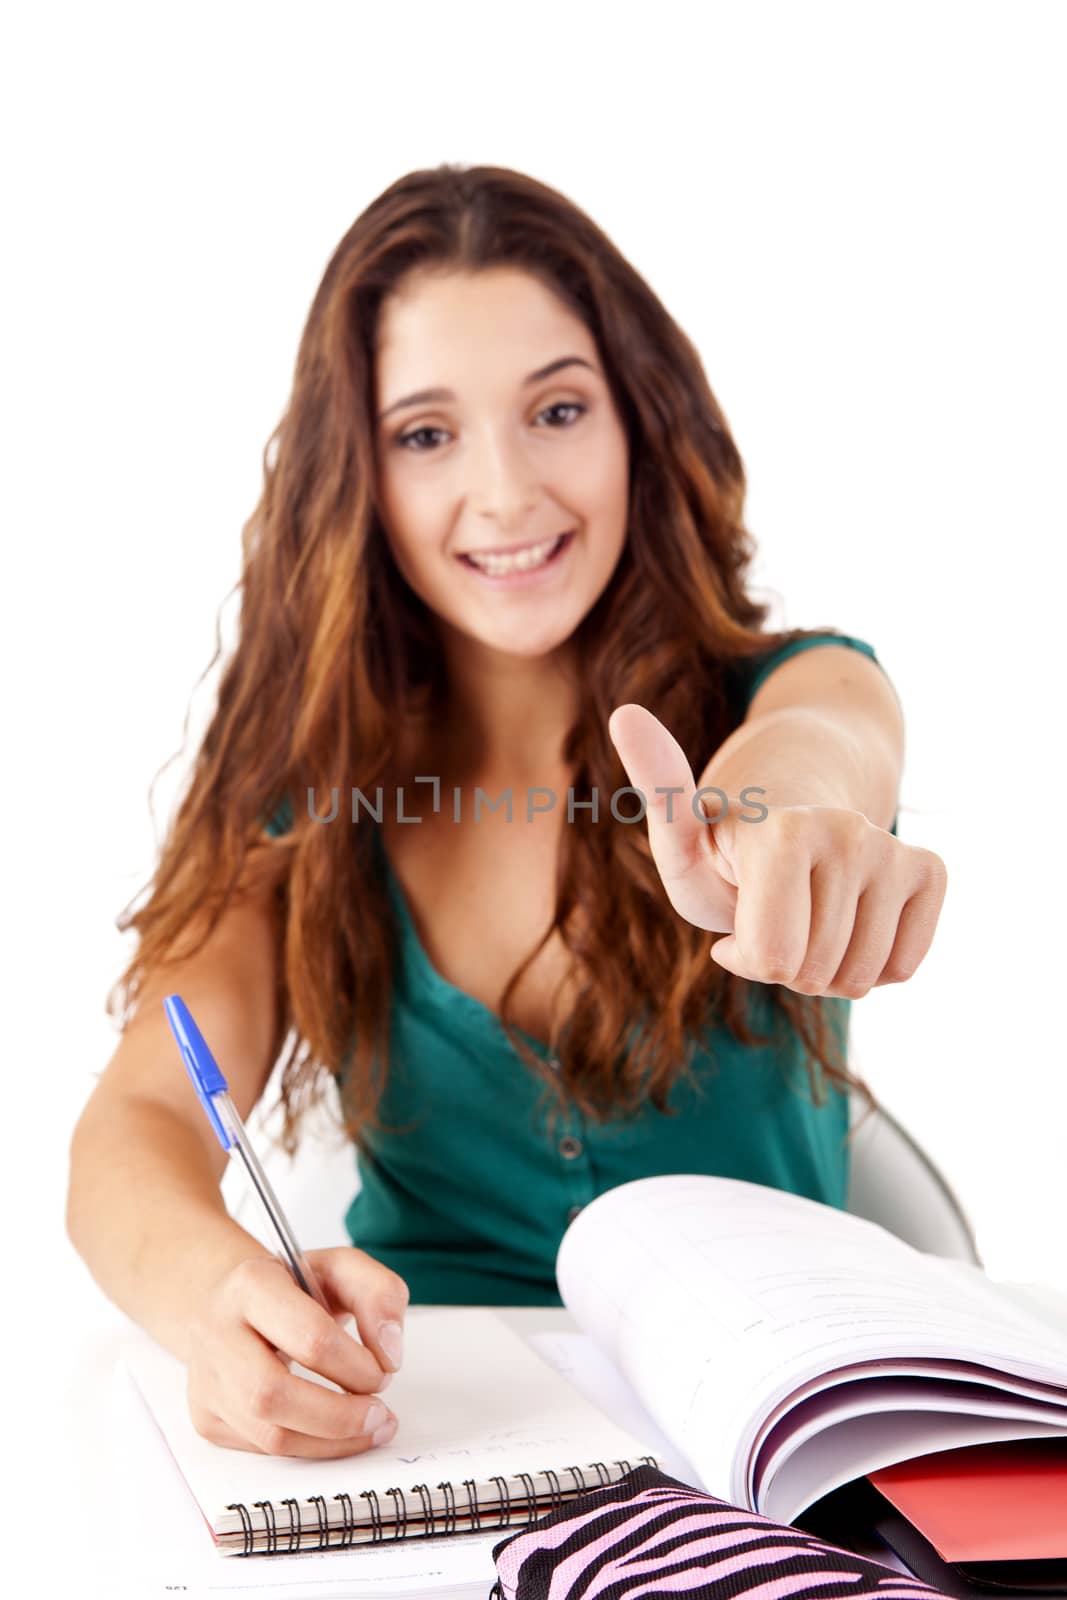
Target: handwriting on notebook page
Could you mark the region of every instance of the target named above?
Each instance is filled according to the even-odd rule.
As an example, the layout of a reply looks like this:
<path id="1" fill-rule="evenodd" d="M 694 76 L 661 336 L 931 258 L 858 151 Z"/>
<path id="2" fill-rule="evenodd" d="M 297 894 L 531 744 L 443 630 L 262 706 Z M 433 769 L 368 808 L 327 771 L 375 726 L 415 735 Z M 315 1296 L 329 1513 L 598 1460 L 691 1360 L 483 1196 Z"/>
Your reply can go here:
<path id="1" fill-rule="evenodd" d="M 546 1437 L 539 1433 L 528 1435 L 520 1433 L 506 1442 L 481 1444 L 476 1452 L 466 1448 L 449 1449 L 406 1456 L 394 1450 L 393 1459 L 409 1464 L 421 1462 L 447 1462 L 463 1457 L 493 1455 L 505 1456 L 510 1452 L 530 1445 L 551 1450 L 554 1446 L 573 1445 L 574 1439 L 568 1432 Z"/>

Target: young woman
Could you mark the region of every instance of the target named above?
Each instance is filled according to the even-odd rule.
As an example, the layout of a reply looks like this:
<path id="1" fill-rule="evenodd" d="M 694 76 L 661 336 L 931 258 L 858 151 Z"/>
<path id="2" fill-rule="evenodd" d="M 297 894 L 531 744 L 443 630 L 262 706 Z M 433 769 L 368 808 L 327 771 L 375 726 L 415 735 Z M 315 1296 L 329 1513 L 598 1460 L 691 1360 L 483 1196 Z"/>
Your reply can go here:
<path id="1" fill-rule="evenodd" d="M 894 837 L 904 729 L 897 699 L 869 644 L 832 631 L 769 633 L 744 581 L 754 548 L 743 523 L 744 467 L 691 343 L 603 233 L 559 193 L 507 169 L 445 167 L 406 175 L 367 207 L 330 259 L 302 336 L 290 405 L 266 452 L 264 493 L 245 530 L 241 635 L 145 904 L 124 919 L 140 941 L 120 984 L 122 1038 L 76 1129 L 72 1150 L 68 1229 L 102 1288 L 188 1365 L 190 1411 L 199 1430 L 222 1444 L 309 1457 L 367 1450 L 394 1426 L 376 1394 L 399 1364 L 407 1302 L 558 1303 L 553 1261 L 566 1224 L 598 1192 L 646 1174 L 703 1171 L 767 1183 L 843 1207 L 848 1174 L 848 1006 L 875 985 L 908 979 L 929 948 L 946 886 L 942 860 Z M 310 1252 L 334 1303 L 356 1315 L 361 1345 L 294 1285 L 283 1265 L 228 1217 L 218 1191 L 223 1158 L 189 1086 L 160 1003 L 173 990 L 187 1000 L 247 1116 L 281 1058 L 287 1141 L 327 1075 L 335 1075 L 361 1178 L 347 1221 L 354 1247 Z M 343 1395 L 291 1374 L 279 1351 L 339 1384 Z"/>

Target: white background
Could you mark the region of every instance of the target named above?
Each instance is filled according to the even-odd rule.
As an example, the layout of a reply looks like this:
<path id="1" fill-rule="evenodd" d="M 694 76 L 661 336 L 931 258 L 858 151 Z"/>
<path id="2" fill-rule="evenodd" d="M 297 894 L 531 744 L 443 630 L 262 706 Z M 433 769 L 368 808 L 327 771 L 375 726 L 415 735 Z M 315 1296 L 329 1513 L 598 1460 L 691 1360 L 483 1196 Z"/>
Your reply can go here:
<path id="1" fill-rule="evenodd" d="M 1061 653 L 1066 259 L 1061 238 L 1064 62 L 1058 5 L 845 4 L 440 6 L 400 5 L 27 6 L 4 26 L 4 617 L 8 1133 L 4 1176 L 30 1298 L 10 1331 L 14 1360 L 56 1372 L 100 1302 L 62 1233 L 67 1141 L 80 1107 L 117 1042 L 103 1000 L 125 957 L 114 919 L 150 876 L 157 842 L 146 791 L 159 767 L 155 828 L 162 830 L 216 679 L 194 688 L 214 649 L 217 614 L 239 573 L 240 529 L 259 495 L 262 449 L 285 404 L 300 330 L 328 256 L 358 213 L 402 172 L 447 160 L 512 166 L 561 188 L 607 230 L 696 343 L 747 464 L 760 591 L 776 598 L 775 625 L 837 626 L 872 642 L 904 701 L 909 736 L 899 835 L 943 855 L 950 883 L 934 946 L 915 978 L 853 1004 L 854 1057 L 886 1102 L 935 1156 L 967 1205 L 992 1275 L 1067 1283 L 1063 1235 L 1063 820 L 1056 775 L 1063 722 Z M 31 1445 L 55 1382 L 23 1385 Z"/>

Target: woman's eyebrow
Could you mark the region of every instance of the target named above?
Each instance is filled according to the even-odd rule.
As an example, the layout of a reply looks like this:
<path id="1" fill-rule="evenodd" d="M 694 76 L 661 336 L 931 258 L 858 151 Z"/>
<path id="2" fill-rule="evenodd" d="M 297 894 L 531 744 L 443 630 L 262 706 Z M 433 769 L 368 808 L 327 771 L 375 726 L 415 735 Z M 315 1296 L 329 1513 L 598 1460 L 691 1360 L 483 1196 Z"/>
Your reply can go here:
<path id="1" fill-rule="evenodd" d="M 414 405 L 437 401 L 456 400 L 455 392 L 445 387 L 436 387 L 415 392 L 392 403 L 379 414 L 379 423 L 395 411 Z M 559 358 L 530 374 L 523 380 L 522 388 L 542 380 L 570 365 L 577 364 L 585 367 L 592 372 L 597 373 L 598 369 L 585 359 L 574 355 Z"/>

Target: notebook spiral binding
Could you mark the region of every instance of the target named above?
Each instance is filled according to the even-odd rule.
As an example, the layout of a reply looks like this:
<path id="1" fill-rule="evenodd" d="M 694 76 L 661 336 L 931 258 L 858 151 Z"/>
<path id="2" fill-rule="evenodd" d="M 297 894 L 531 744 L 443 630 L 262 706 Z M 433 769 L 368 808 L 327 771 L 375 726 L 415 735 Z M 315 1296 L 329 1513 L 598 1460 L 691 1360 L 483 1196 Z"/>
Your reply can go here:
<path id="1" fill-rule="evenodd" d="M 455 1533 L 458 1519 L 455 1484 L 449 1479 L 435 1485 L 445 1499 L 445 1510 L 435 1512 L 429 1485 L 420 1482 L 408 1492 L 392 1486 L 384 1492 L 392 1501 L 388 1523 L 383 1517 L 378 1491 L 364 1490 L 356 1498 L 366 1500 L 372 1528 L 371 1539 L 357 1540 L 356 1535 L 365 1525 L 357 1521 L 352 1496 L 344 1492 L 330 1498 L 341 1506 L 341 1527 L 331 1527 L 326 1497 L 311 1495 L 304 1504 L 315 1508 L 313 1524 L 296 1498 L 252 1502 L 252 1510 L 243 1502 L 230 1503 L 226 1509 L 237 1512 L 241 1524 L 242 1556 L 349 1547 L 356 1542 L 375 1543 L 415 1536 Z M 474 1532 L 506 1527 L 525 1510 L 527 1524 L 536 1521 L 541 1509 L 532 1474 L 521 1472 L 508 1479 L 492 1474 L 489 1480 L 498 1486 L 498 1500 L 491 1512 L 480 1504 L 477 1484 L 474 1479 L 461 1480 L 466 1502 L 462 1513 Z M 550 1511 L 592 1488 L 611 1484 L 632 1470 L 629 1460 L 615 1460 L 616 1474 L 603 1462 L 587 1463 L 585 1470 L 575 1465 L 562 1470 L 573 1477 L 573 1486 L 562 1487 L 557 1472 L 543 1468 L 538 1475 L 547 1479 Z M 585 1471 L 592 1469 L 597 1473 L 597 1485 L 586 1484 Z M 639 1460 L 652 1467 L 660 1465 L 655 1457 L 643 1456 Z M 252 1511 L 261 1513 L 262 1526 L 257 1530 Z M 522 1483 L 522 1492 L 514 1494 L 515 1482 Z M 278 1517 L 279 1507 L 285 1507 L 285 1517 Z M 500 1520 L 490 1520 L 500 1507 Z M 409 1528 L 409 1505 L 414 1514 Z M 265 1536 L 267 1544 L 255 1544 Z"/>

